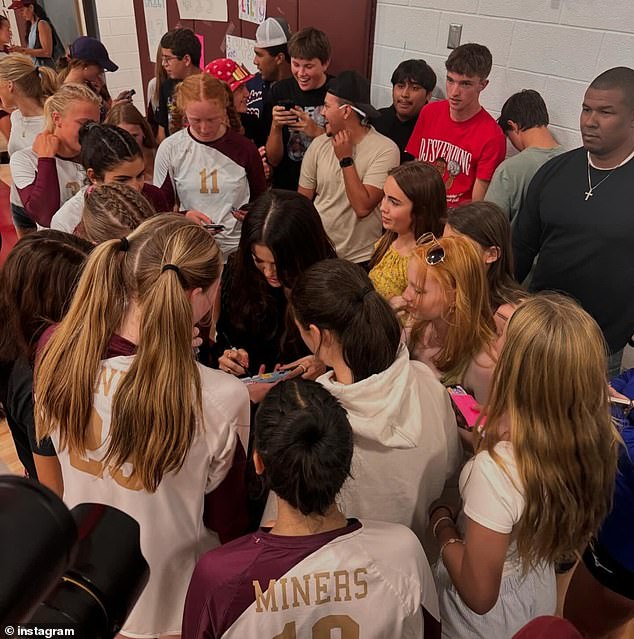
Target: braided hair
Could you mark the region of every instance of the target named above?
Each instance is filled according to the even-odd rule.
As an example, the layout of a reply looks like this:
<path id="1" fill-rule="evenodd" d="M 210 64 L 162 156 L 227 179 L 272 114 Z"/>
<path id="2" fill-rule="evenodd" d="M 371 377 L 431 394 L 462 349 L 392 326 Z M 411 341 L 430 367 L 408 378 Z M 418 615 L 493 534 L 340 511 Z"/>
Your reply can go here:
<path id="1" fill-rule="evenodd" d="M 133 136 L 125 130 L 113 125 L 88 122 L 81 127 L 79 134 L 79 139 L 81 146 L 80 161 L 86 170 L 92 169 L 97 180 L 103 180 L 105 173 L 125 161 L 131 161 L 137 158 L 143 159 L 142 151 Z"/>
<path id="2" fill-rule="evenodd" d="M 124 237 L 139 226 L 142 222 L 154 216 L 156 212 L 152 205 L 141 193 L 126 185 L 114 183 L 106 185 L 95 185 L 88 188 L 85 197 L 82 219 L 77 233 L 94 244 L 99 244 L 107 240 Z"/>

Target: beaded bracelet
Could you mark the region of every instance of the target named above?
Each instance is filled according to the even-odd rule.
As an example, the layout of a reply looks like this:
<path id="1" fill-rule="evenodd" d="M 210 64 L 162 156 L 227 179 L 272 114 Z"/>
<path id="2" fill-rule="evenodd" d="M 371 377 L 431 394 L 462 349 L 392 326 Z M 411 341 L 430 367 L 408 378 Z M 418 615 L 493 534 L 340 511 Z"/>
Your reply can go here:
<path id="1" fill-rule="evenodd" d="M 451 538 L 444 543 L 443 543 L 440 549 L 440 550 L 439 554 L 442 559 L 443 552 L 448 545 L 456 543 L 460 543 L 464 545 L 464 540 L 460 538 Z"/>
<path id="2" fill-rule="evenodd" d="M 455 522 L 453 518 L 449 516 L 441 516 L 436 522 L 433 527 L 432 529 L 432 533 L 435 538 L 437 538 L 437 535 L 436 535 L 438 524 L 444 520 L 448 520 L 449 521 L 455 526 Z"/>

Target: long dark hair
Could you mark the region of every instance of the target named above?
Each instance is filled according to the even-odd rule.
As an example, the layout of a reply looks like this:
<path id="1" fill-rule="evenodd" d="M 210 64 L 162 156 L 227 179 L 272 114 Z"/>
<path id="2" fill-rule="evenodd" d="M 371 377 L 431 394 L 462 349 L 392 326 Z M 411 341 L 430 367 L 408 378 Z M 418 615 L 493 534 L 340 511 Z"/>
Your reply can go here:
<path id="1" fill-rule="evenodd" d="M 345 410 L 325 388 L 316 382 L 299 379 L 294 379 L 278 385 L 270 391 L 259 407 L 255 422 L 254 448 L 260 456 L 265 466 L 264 478 L 269 488 L 304 515 L 316 514 L 325 515 L 350 473 L 353 450 L 353 433 Z"/>
<path id="2" fill-rule="evenodd" d="M 286 289 L 292 290 L 301 274 L 318 261 L 337 257 L 334 248 L 324 229 L 320 216 L 311 201 L 296 192 L 273 189 L 260 196 L 251 206 L 243 224 L 238 250 L 232 261 L 233 271 L 230 296 L 227 301 L 229 306 L 228 315 L 238 330 L 245 331 L 256 330 L 261 333 L 263 326 L 271 326 L 274 335 L 279 328 L 278 306 L 273 291 L 262 274 L 255 266 L 252 251 L 253 244 L 265 245 L 274 255 L 278 279 Z"/>
<path id="3" fill-rule="evenodd" d="M 441 235 L 447 211 L 445 185 L 438 171 L 430 164 L 417 161 L 410 161 L 392 169 L 388 174 L 395 180 L 398 186 L 412 203 L 412 231 L 416 239 L 429 231 L 437 236 Z M 398 235 L 393 231 L 386 231 L 381 238 L 369 264 L 370 269 L 377 265 L 383 258 Z"/>
<path id="4" fill-rule="evenodd" d="M 351 371 L 355 382 L 386 370 L 395 360 L 400 341 L 401 328 L 394 312 L 387 301 L 375 290 L 365 270 L 360 266 L 341 259 L 319 262 L 305 272 L 291 292 L 291 307 L 295 318 L 302 327 L 307 328 L 312 324 L 323 330 L 329 330 L 334 334 L 341 347 L 343 359 Z"/>
<path id="5" fill-rule="evenodd" d="M 0 358 L 4 362 L 15 361 L 18 357 L 31 355 L 41 334 L 50 325 L 61 321 L 70 303 L 72 294 L 87 257 L 94 246 L 82 238 L 55 230 L 46 229 L 36 234 L 30 234 L 20 239 L 9 254 L 0 274 Z"/>
<path id="6" fill-rule="evenodd" d="M 457 232 L 468 237 L 485 249 L 496 247 L 498 254 L 497 260 L 489 264 L 487 270 L 487 277 L 491 307 L 493 311 L 503 304 L 516 304 L 528 294 L 515 280 L 514 273 L 511 238 L 511 226 L 507 215 L 494 203 L 482 201 L 478 201 L 456 207 L 449 210 L 447 220 L 448 225 Z"/>
<path id="7" fill-rule="evenodd" d="M 53 32 L 53 26 L 50 19 L 47 14 L 44 8 L 37 3 L 36 1 L 31 2 L 34 10 L 34 14 L 36 21 L 40 20 L 44 20 L 49 23 Z M 27 42 L 29 37 L 30 31 L 33 23 L 27 20 L 25 28 L 25 38 Z"/>

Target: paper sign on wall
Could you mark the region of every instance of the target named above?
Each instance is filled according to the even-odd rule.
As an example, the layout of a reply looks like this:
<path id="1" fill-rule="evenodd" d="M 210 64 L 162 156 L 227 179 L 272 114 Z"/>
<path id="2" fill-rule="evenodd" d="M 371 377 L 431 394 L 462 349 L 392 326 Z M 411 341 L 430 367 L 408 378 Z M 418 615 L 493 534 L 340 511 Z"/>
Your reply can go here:
<path id="1" fill-rule="evenodd" d="M 13 0 L 0 0 L 0 13 L 8 18 L 10 26 L 12 32 L 12 36 L 11 43 L 15 45 L 20 45 L 20 32 L 17 23 L 14 10 L 9 10 L 8 8 L 12 3 Z"/>
<path id="2" fill-rule="evenodd" d="M 262 23 L 265 19 L 266 15 L 266 0 L 238 0 L 239 19 L 258 24 Z"/>
<path id="3" fill-rule="evenodd" d="M 180 18 L 185 19 L 227 22 L 228 16 L 227 0 L 177 0 Z"/>
<path id="4" fill-rule="evenodd" d="M 226 35 L 226 57 L 240 63 L 244 64 L 250 72 L 256 74 L 258 70 L 253 63 L 255 40 L 230 35 Z"/>
<path id="5" fill-rule="evenodd" d="M 150 61 L 155 62 L 156 54 L 161 38 L 168 30 L 166 0 L 144 0 L 144 9 L 146 28 L 147 32 Z"/>

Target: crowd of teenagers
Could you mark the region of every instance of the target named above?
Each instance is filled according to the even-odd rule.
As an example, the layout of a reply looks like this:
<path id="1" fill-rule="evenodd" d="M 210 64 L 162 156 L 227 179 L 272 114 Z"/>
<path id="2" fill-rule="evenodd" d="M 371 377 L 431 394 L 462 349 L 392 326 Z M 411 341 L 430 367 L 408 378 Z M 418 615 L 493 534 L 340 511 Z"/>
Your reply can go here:
<path id="1" fill-rule="evenodd" d="M 52 69 L 53 34 L 35 1 L 13 2 L 29 19 L 29 49 L 5 52 L 0 61 L 0 100 L 10 119 L 11 211 L 19 238 L 0 274 L 0 401 L 26 474 L 60 494 L 69 507 L 92 501 L 116 507 L 136 518 L 151 577 L 120 633 L 123 637 L 199 639 L 245 637 L 524 639 L 616 636 L 634 616 L 634 412 L 634 370 L 621 372 L 622 351 L 634 332 L 634 217 L 628 213 L 634 190 L 634 69 L 619 66 L 601 73 L 586 89 L 579 121 L 584 147 L 565 152 L 550 131 L 547 108 L 538 92 L 528 89 L 508 97 L 496 122 L 479 103 L 493 64 L 489 49 L 473 42 L 454 49 L 446 61 L 446 99 L 431 100 L 437 74 L 422 60 L 405 60 L 393 71 L 393 105 L 377 111 L 370 103 L 369 81 L 353 70 L 329 76 L 331 50 L 326 34 L 310 26 L 292 34 L 284 18 L 268 18 L 257 28 L 253 75 L 240 63 L 222 57 L 202 67 L 200 42 L 192 31 L 177 27 L 162 37 L 144 115 L 126 94 L 110 99 L 103 74 L 117 69 L 101 42 L 85 36 L 72 44 L 63 71 Z M 557 618 L 557 572 L 572 571 L 561 618 Z M 519 152 L 505 160 L 507 138 Z"/>

